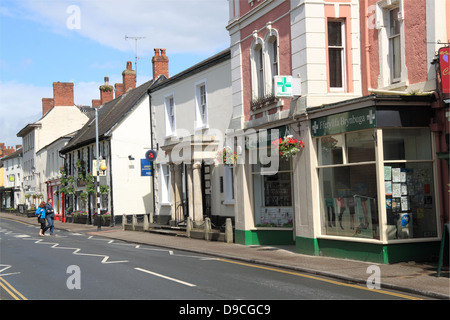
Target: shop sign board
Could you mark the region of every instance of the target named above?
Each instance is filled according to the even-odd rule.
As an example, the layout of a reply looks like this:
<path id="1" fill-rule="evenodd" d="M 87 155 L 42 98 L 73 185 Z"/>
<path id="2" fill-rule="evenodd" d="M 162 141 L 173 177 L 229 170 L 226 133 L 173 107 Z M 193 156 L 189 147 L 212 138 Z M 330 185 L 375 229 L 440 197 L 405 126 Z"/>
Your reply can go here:
<path id="1" fill-rule="evenodd" d="M 147 159 L 141 159 L 141 176 L 152 176 L 152 162 Z"/>
<path id="2" fill-rule="evenodd" d="M 445 93 L 450 93 L 450 60 L 449 62 L 450 56 L 450 47 L 443 47 L 439 49 L 439 60 L 441 77 L 442 87 L 442 92 Z"/>
<path id="3" fill-rule="evenodd" d="M 311 128 L 312 136 L 315 137 L 336 134 L 352 131 L 374 128 L 376 127 L 376 111 L 375 107 L 360 109 L 326 116 L 311 120 Z"/>

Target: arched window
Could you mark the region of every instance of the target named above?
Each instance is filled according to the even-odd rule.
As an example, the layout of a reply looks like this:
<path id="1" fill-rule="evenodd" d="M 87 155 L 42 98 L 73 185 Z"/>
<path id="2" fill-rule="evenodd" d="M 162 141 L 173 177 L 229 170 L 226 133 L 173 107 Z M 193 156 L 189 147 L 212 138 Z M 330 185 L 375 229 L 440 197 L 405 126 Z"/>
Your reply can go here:
<path id="1" fill-rule="evenodd" d="M 251 61 L 251 68 L 252 90 L 252 98 L 253 100 L 261 98 L 264 96 L 264 64 L 263 43 L 260 38 L 255 37 L 255 39 L 252 45 L 250 57 Z"/>
<path id="2" fill-rule="evenodd" d="M 265 95 L 271 95 L 274 93 L 273 86 L 273 77 L 279 74 L 278 47 L 278 32 L 274 29 L 270 28 L 265 38 L 265 72 L 266 83 L 265 84 Z"/>

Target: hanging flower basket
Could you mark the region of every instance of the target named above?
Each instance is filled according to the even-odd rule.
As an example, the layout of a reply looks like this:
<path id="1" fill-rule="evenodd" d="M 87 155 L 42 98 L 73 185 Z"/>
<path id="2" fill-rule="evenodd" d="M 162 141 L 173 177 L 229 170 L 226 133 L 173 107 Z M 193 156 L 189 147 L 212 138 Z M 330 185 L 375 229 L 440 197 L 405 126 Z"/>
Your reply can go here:
<path id="1" fill-rule="evenodd" d="M 219 163 L 221 163 L 225 165 L 232 165 L 236 163 L 237 157 L 236 153 L 231 150 L 232 149 L 228 147 L 224 147 L 223 150 L 217 152 L 216 159 Z"/>
<path id="2" fill-rule="evenodd" d="M 288 136 L 274 140 L 272 143 L 278 150 L 281 156 L 287 160 L 298 153 L 305 145 L 304 146 L 304 142 L 300 141 L 302 140 L 294 139 L 292 135 L 288 135 Z"/>

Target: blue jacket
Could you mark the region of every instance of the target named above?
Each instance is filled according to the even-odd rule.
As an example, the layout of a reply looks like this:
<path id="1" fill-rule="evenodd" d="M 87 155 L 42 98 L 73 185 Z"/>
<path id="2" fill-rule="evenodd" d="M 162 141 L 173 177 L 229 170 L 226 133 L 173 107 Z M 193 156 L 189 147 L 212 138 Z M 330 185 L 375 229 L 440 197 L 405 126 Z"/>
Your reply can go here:
<path id="1" fill-rule="evenodd" d="M 45 218 L 46 214 L 45 213 L 45 209 L 40 207 L 38 207 L 36 211 L 36 215 L 40 217 L 38 218 Z"/>

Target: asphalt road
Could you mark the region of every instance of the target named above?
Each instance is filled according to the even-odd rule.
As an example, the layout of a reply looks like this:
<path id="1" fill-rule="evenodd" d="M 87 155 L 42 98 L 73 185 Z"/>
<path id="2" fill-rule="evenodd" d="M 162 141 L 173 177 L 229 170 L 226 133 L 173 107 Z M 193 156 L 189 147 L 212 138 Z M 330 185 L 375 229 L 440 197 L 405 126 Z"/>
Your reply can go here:
<path id="1" fill-rule="evenodd" d="M 195 301 L 224 301 L 249 300 L 262 301 L 261 307 L 253 311 L 267 312 L 272 300 L 299 300 L 312 299 L 316 300 L 381 299 L 408 299 L 412 297 L 383 290 L 370 290 L 364 286 L 355 285 L 295 272 L 189 253 L 127 243 L 84 234 L 59 231 L 56 236 L 39 237 L 37 225 L 31 225 L 0 218 L 0 299 L 5 300 L 11 299 L 20 300 L 59 300 L 85 299 L 90 300 L 142 300 L 177 301 L 180 306 L 177 312 L 189 312 L 189 306 L 184 307 L 184 301 L 190 301 L 192 307 Z M 234 312 L 241 313 L 249 310 L 230 307 L 226 310 L 221 308 L 214 312 Z M 193 312 L 207 312 L 207 309 L 192 309 Z"/>

